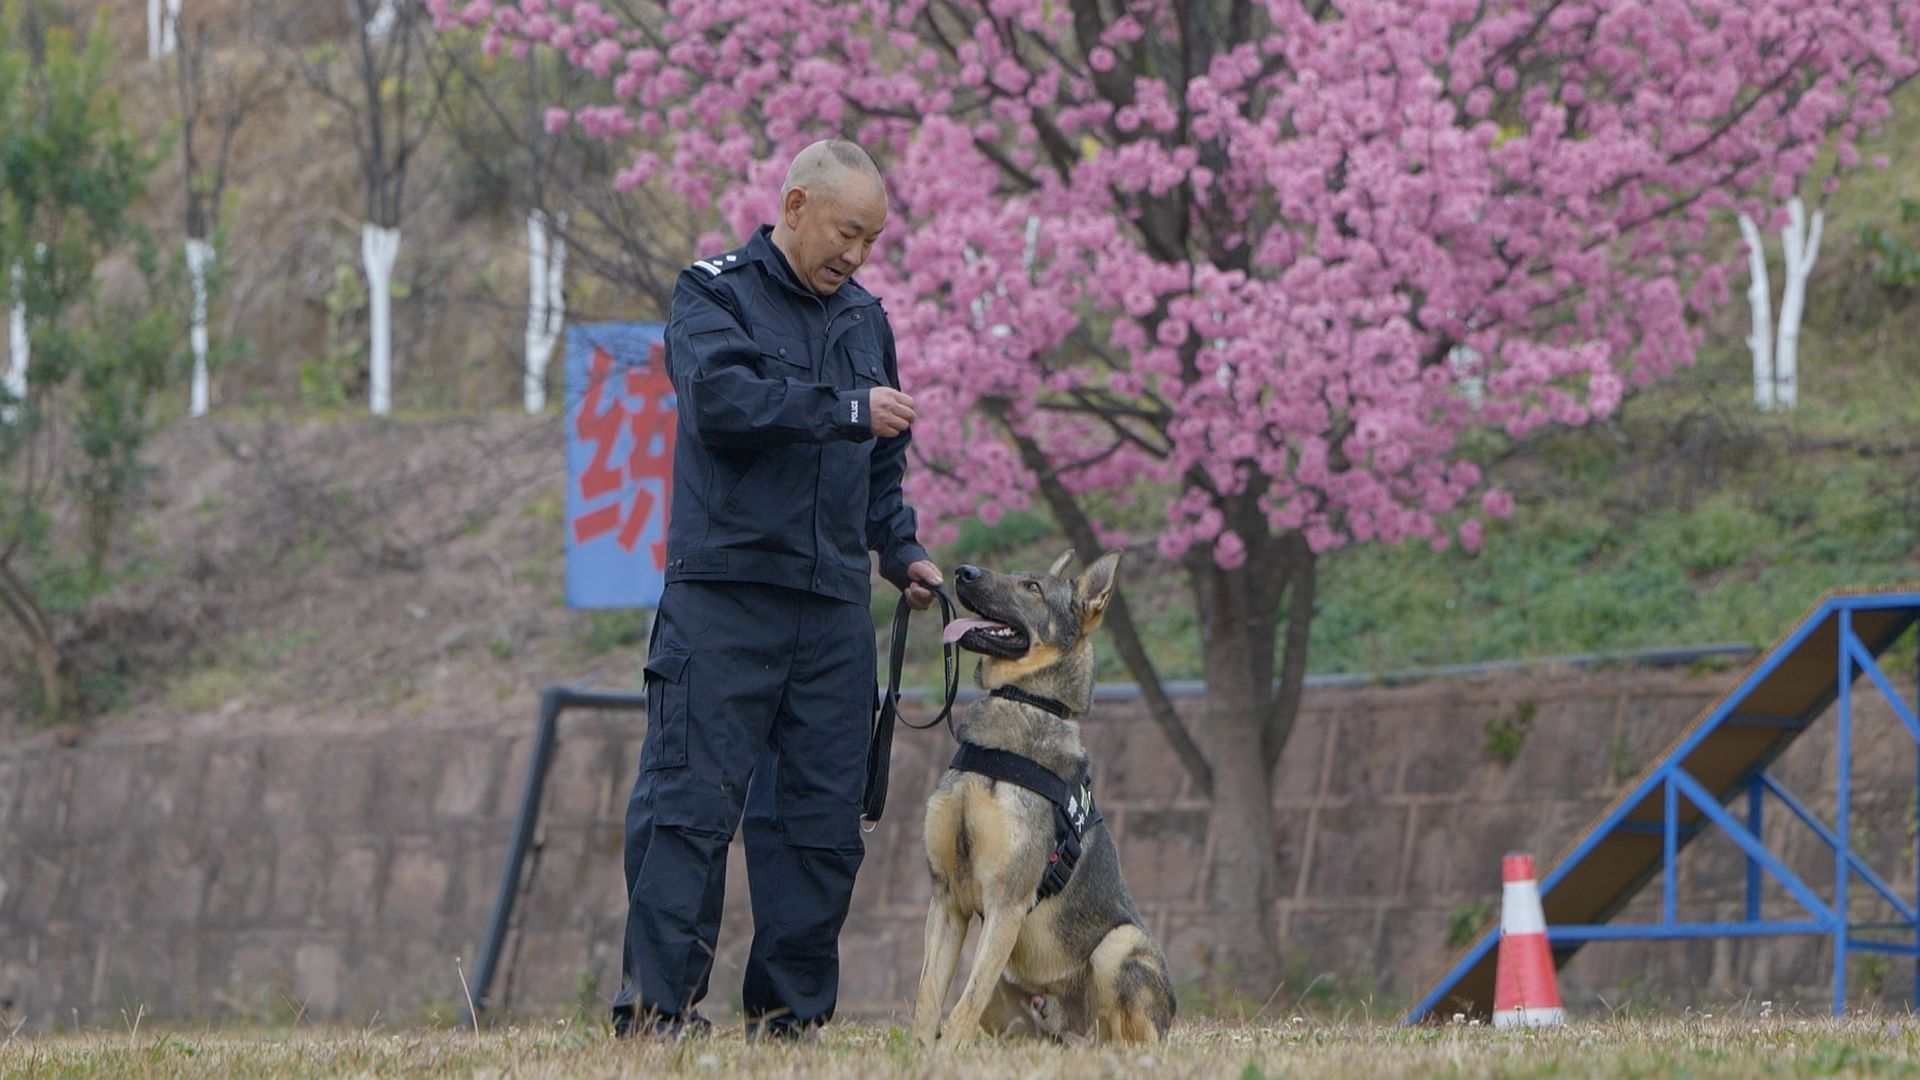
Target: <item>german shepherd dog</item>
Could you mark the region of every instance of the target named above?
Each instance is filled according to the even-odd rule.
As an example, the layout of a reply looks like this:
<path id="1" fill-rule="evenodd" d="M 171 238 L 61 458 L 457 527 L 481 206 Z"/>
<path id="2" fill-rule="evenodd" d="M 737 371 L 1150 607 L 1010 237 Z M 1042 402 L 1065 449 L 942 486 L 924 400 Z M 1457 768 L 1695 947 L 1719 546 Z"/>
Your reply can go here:
<path id="1" fill-rule="evenodd" d="M 930 1046 L 941 1033 L 941 1010 L 973 918 L 984 921 L 973 968 L 943 1031 L 947 1045 L 963 1042 L 979 1033 L 1140 1042 L 1166 1037 L 1176 1008 L 1164 954 L 1148 932 L 1122 877 L 1112 836 L 1095 812 L 1080 835 L 1080 854 L 1062 889 L 1042 898 L 1042 885 L 1062 841 L 1055 801 L 1018 784 L 950 767 L 929 798 L 923 831 L 933 885 L 914 1015 L 915 1036 Z M 1005 574 L 963 565 L 955 573 L 955 596 L 979 619 L 955 619 L 946 638 L 981 656 L 975 679 L 980 688 L 1011 696 L 985 696 L 967 707 L 955 730 L 965 755 L 968 745 L 1020 755 L 1070 786 L 1084 784 L 1089 764 L 1078 726 L 1091 704 L 1096 664 L 1090 639 L 1113 595 L 1120 552 L 1108 552 L 1075 581 L 1063 575 L 1073 553 L 1067 552 L 1044 574 Z"/>

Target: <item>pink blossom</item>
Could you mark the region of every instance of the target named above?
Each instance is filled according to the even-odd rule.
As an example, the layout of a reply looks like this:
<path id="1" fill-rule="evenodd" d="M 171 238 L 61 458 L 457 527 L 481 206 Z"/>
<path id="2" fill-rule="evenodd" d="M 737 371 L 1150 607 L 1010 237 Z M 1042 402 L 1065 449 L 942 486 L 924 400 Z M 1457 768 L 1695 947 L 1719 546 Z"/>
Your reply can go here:
<path id="1" fill-rule="evenodd" d="M 1228 530 L 1218 537 L 1214 546 L 1214 559 L 1221 569 L 1231 571 L 1240 568 L 1247 561 L 1247 552 L 1244 542 L 1235 532 Z"/>
<path id="2" fill-rule="evenodd" d="M 1693 358 L 1744 257 L 1730 211 L 1765 212 L 1808 184 L 1819 161 L 1850 162 L 1890 114 L 1889 92 L 1920 69 L 1920 19 L 1909 0 L 1746 0 L 1476 3 L 1471 0 L 1375 0 L 1328 9 L 1291 0 L 1251 5 L 1244 40 L 1217 40 L 1201 70 L 1129 61 L 1179 34 L 1174 3 L 1093 4 L 1087 27 L 1060 0 L 988 0 L 978 25 L 950 26 L 922 1 L 638 0 L 615 6 L 576 0 L 427 0 L 436 26 L 477 28 L 488 51 L 546 49 L 603 82 L 591 106 L 545 112 L 550 132 L 574 122 L 626 160 L 615 187 L 648 184 L 722 226 L 707 247 L 734 242 L 770 214 L 785 165 L 804 144 L 836 132 L 860 139 L 884 165 L 895 215 L 861 280 L 888 302 L 904 381 L 920 406 L 914 442 L 910 489 L 932 539 L 1031 500 L 1039 482 L 1021 448 L 1037 451 L 1071 494 L 1084 494 L 1098 535 L 1120 542 L 1134 516 L 1095 513 L 1122 496 L 1167 500 L 1150 540 L 1170 559 L 1204 544 L 1222 568 L 1265 548 L 1238 507 L 1256 489 L 1266 529 L 1300 534 L 1313 550 L 1411 539 L 1478 550 L 1486 527 L 1515 509 L 1463 452 L 1487 439 L 1588 424 Z"/>

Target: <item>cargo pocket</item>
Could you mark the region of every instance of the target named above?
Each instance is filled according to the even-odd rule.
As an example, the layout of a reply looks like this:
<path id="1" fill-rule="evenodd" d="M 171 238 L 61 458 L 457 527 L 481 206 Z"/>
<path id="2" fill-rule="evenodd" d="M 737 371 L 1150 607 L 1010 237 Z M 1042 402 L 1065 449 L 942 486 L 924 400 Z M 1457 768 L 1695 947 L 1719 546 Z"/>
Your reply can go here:
<path id="1" fill-rule="evenodd" d="M 865 852 L 860 830 L 860 811 L 857 806 L 822 812 L 800 812 L 782 815 L 783 834 L 790 848 L 814 850 L 844 856 L 859 856 Z"/>
<path id="2" fill-rule="evenodd" d="M 686 766 L 687 760 L 688 687 L 686 678 L 691 655 L 684 651 L 666 651 L 649 658 L 645 668 L 648 716 L 648 727 L 642 754 L 643 769 L 651 771 Z"/>

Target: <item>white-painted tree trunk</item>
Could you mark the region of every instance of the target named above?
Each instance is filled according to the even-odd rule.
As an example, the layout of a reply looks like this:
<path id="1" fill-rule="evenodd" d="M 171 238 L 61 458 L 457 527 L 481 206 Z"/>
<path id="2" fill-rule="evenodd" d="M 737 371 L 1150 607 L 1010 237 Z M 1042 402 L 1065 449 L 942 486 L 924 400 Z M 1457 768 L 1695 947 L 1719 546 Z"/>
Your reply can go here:
<path id="1" fill-rule="evenodd" d="M 565 323 L 564 279 L 566 247 L 564 238 L 551 228 L 543 211 L 535 209 L 528 214 L 529 260 L 529 307 L 525 341 L 524 405 L 527 414 L 539 414 L 545 407 L 545 371 Z M 566 216 L 563 212 L 556 220 L 562 233 L 566 226 Z"/>
<path id="2" fill-rule="evenodd" d="M 1038 215 L 1030 215 L 1025 225 L 1022 261 L 1024 274 L 1031 280 L 1034 262 L 1037 254 L 1040 221 Z M 988 300 L 984 295 L 976 298 L 970 306 L 976 321 L 984 321 Z M 1008 323 L 997 323 L 986 329 L 988 333 L 997 338 L 1011 337 L 1013 330 Z M 977 262 L 979 254 L 970 246 L 964 249 L 964 257 L 969 264 Z M 1002 298 L 1007 296 L 1005 284 L 996 286 L 995 293 Z"/>
<path id="3" fill-rule="evenodd" d="M 401 242 L 400 230 L 368 223 L 363 226 L 363 260 L 368 283 L 371 335 L 369 359 L 370 369 L 370 406 L 372 414 L 384 416 L 391 412 L 391 280 Z"/>
<path id="4" fill-rule="evenodd" d="M 208 368 L 208 306 L 207 275 L 212 262 L 213 250 L 209 242 L 199 238 L 189 238 L 185 243 L 185 255 L 190 276 L 193 300 L 190 324 L 190 341 L 194 359 L 190 396 L 190 415 L 196 417 L 205 416 L 210 408 L 210 376 Z"/>
<path id="5" fill-rule="evenodd" d="M 1782 230 L 1784 273 L 1785 277 L 1775 358 L 1775 398 L 1781 408 L 1792 409 L 1797 406 L 1797 346 L 1804 307 L 1806 284 L 1817 259 L 1824 223 L 1824 211 L 1816 209 L 1809 224 L 1802 201 L 1796 197 L 1788 203 L 1789 223 Z"/>
<path id="6" fill-rule="evenodd" d="M 180 15 L 182 0 L 148 0 L 149 59 L 158 59 L 171 54 L 176 48 L 176 29 Z"/>
<path id="7" fill-rule="evenodd" d="M 1747 341 L 1752 356 L 1754 401 L 1758 410 L 1767 411 L 1774 407 L 1774 361 L 1772 349 L 1772 324 L 1770 282 L 1765 252 L 1758 226 L 1749 215 L 1742 213 L 1737 220 L 1748 249 L 1750 283 L 1748 294 L 1751 312 L 1750 334 Z"/>
<path id="8" fill-rule="evenodd" d="M 1483 406 L 1485 391 L 1485 378 L 1480 369 L 1482 357 L 1478 351 L 1466 345 L 1457 345 L 1450 349 L 1448 356 L 1449 365 L 1456 378 L 1456 385 L 1472 410 L 1479 411 Z"/>
<path id="9" fill-rule="evenodd" d="M 1763 411 L 1797 407 L 1797 347 L 1804 310 L 1806 285 L 1817 259 L 1824 223 L 1824 212 L 1816 209 L 1809 222 L 1802 200 L 1796 197 L 1788 202 L 1789 223 L 1781 229 L 1784 285 L 1777 332 L 1772 323 L 1770 284 L 1762 239 L 1757 224 L 1745 214 L 1739 215 L 1739 224 L 1748 249 L 1750 273 L 1749 299 L 1752 316 L 1748 345 L 1753 358 L 1755 405 Z"/>
<path id="10" fill-rule="evenodd" d="M 397 21 L 398 14 L 395 8 L 395 0 L 383 0 L 364 27 L 368 37 L 380 37 L 390 33 Z"/>
<path id="11" fill-rule="evenodd" d="M 5 374 L 4 384 L 8 397 L 16 402 L 25 400 L 28 389 L 28 370 L 30 358 L 30 342 L 27 328 L 26 309 L 24 298 L 24 270 L 17 261 L 11 266 L 10 281 L 11 308 L 9 341 L 10 349 L 10 362 Z M 17 405 L 8 405 L 0 414 L 0 421 L 11 423 L 17 416 Z"/>

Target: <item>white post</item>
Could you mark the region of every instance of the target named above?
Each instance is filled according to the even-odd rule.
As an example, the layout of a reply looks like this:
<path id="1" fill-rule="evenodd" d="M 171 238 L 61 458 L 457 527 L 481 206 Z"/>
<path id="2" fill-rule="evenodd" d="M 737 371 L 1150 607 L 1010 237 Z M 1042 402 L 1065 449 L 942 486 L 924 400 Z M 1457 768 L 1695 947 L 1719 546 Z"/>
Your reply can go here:
<path id="1" fill-rule="evenodd" d="M 1785 278 L 1775 359 L 1775 397 L 1781 407 L 1792 410 L 1797 404 L 1797 346 L 1804 305 L 1806 284 L 1817 259 L 1823 228 L 1824 210 L 1815 210 L 1809 227 L 1802 201 L 1796 196 L 1788 202 L 1789 222 L 1782 230 L 1784 272 Z"/>
<path id="2" fill-rule="evenodd" d="M 10 323 L 10 364 L 5 375 L 4 386 L 9 398 L 15 402 L 24 401 L 28 390 L 28 369 L 30 357 L 30 342 L 28 333 L 24 295 L 24 272 L 21 263 L 12 264 L 10 277 L 12 301 Z M 17 405 L 9 405 L 0 416 L 0 421 L 11 423 L 17 415 Z"/>
<path id="3" fill-rule="evenodd" d="M 208 348 L 208 310 L 207 275 L 214 254 L 211 246 L 205 239 L 189 238 L 185 243 L 186 260 L 190 275 L 193 301 L 190 324 L 190 338 L 194 361 L 191 385 L 190 416 L 197 417 L 206 415 L 210 407 L 210 379 L 207 360 Z"/>
<path id="4" fill-rule="evenodd" d="M 391 412 L 391 363 L 390 284 L 401 241 L 400 230 L 368 223 L 363 226 L 363 259 L 368 282 L 371 331 L 370 364 L 370 407 L 373 414 L 384 416 Z"/>
<path id="5" fill-rule="evenodd" d="M 1764 247 L 1758 227 L 1751 217 L 1742 212 L 1737 220 L 1747 246 L 1751 281 L 1748 292 L 1751 312 L 1751 330 L 1747 341 L 1753 360 L 1754 399 L 1756 407 L 1762 411 L 1772 410 L 1775 403 L 1775 369 L 1772 345 L 1772 325 L 1770 284 Z"/>
<path id="6" fill-rule="evenodd" d="M 566 253 L 565 239 L 550 229 L 544 212 L 534 208 L 528 216 L 529 258 L 529 308 L 525 339 L 524 407 L 528 415 L 542 412 L 545 404 L 544 372 L 565 323 L 564 277 Z M 563 212 L 557 219 L 561 231 L 566 227 L 566 216 Z"/>

